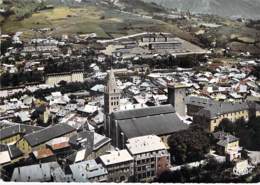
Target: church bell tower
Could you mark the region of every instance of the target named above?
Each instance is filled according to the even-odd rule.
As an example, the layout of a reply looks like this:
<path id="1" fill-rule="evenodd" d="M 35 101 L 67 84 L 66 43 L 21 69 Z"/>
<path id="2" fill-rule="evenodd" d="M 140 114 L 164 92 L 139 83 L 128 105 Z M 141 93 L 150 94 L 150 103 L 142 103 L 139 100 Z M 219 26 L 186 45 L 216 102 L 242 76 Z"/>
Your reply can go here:
<path id="1" fill-rule="evenodd" d="M 117 86 L 115 77 L 113 69 L 111 68 L 110 72 L 108 74 L 107 81 L 107 85 L 104 90 L 104 108 L 105 120 L 104 126 L 105 132 L 108 137 L 110 136 L 110 114 L 115 111 L 119 111 L 120 107 L 119 101 L 120 103 L 120 97 L 121 93 L 119 88 Z"/>

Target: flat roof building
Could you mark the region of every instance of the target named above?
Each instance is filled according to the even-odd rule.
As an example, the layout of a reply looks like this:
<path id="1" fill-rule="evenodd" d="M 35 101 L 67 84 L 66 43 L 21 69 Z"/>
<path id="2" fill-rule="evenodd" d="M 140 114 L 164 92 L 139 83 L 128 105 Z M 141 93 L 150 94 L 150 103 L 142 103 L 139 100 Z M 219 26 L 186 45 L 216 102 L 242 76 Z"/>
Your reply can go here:
<path id="1" fill-rule="evenodd" d="M 127 150 L 120 150 L 118 151 L 112 151 L 111 153 L 100 156 L 98 160 L 102 163 L 107 170 L 108 172 L 108 181 L 111 182 L 126 182 L 131 181 L 131 179 L 133 175 L 133 158 L 129 153 Z"/>
<path id="2" fill-rule="evenodd" d="M 127 144 L 126 145 L 127 150 L 128 150 L 133 157 L 134 159 L 134 181 L 137 182 L 152 182 L 156 176 L 160 175 L 161 173 L 169 168 L 170 160 L 170 155 L 167 150 L 167 148 L 163 141 L 162 142 L 161 138 L 155 135 L 149 135 L 145 136 L 142 136 L 129 139 Z"/>

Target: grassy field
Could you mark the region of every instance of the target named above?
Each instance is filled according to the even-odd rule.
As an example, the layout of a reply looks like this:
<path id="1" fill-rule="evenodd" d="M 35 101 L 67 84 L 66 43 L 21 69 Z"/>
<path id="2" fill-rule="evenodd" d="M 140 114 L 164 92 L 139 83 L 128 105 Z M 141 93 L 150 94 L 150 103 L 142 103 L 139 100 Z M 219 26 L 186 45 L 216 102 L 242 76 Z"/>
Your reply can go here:
<path id="1" fill-rule="evenodd" d="M 3 33 L 9 33 L 19 31 L 23 31 L 22 39 L 26 40 L 35 36 L 41 37 L 43 35 L 32 30 L 36 28 L 53 28 L 53 30 L 46 33 L 44 36 L 60 36 L 63 34 L 82 34 L 91 33 L 95 32 L 99 37 L 103 37 L 107 38 L 111 37 L 115 37 L 146 31 L 170 32 L 174 33 L 178 36 L 185 39 L 191 40 L 190 35 L 185 33 L 178 28 L 174 25 L 166 23 L 162 21 L 151 19 L 141 18 L 143 17 L 123 13 L 116 10 L 97 7 L 95 6 L 87 6 L 79 8 L 57 7 L 51 10 L 46 10 L 35 13 L 32 16 L 21 21 L 18 21 L 11 15 L 2 27 Z"/>
<path id="2" fill-rule="evenodd" d="M 74 33 L 90 33 L 95 32 L 102 37 L 106 37 L 107 35 L 99 25 L 102 21 L 103 12 L 101 10 L 97 10 L 95 7 L 75 8 L 62 7 L 58 7 L 51 10 L 47 10 L 36 13 L 35 12 L 32 16 L 21 21 L 18 21 L 12 16 L 7 20 L 3 26 L 3 32 L 8 33 L 18 31 L 24 31 L 26 35 L 30 35 L 31 29 L 36 28 L 46 28 L 46 27 L 55 29 L 51 33 L 47 33 L 53 35 L 67 33 L 67 34 Z M 118 20 L 107 20 L 113 22 L 118 22 Z"/>

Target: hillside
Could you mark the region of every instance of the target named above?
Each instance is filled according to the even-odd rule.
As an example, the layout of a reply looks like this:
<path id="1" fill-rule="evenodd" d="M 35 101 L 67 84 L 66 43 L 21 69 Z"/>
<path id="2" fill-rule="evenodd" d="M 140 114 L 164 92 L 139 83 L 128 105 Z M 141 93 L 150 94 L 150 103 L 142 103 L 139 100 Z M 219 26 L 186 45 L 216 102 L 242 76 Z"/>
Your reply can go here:
<path id="1" fill-rule="evenodd" d="M 19 31 L 23 31 L 22 39 L 30 39 L 40 32 L 36 33 L 35 29 L 50 28 L 50 31 L 47 31 L 43 36 L 60 36 L 63 34 L 86 34 L 95 32 L 99 37 L 112 38 L 125 35 L 147 31 L 164 32 L 172 32 L 182 38 L 196 42 L 196 39 L 188 33 L 183 31 L 176 26 L 162 21 L 140 16 L 138 14 L 130 13 L 120 10 L 115 7 L 111 7 L 111 5 L 101 5 L 85 4 L 80 7 L 71 7 L 60 5 L 51 9 L 34 12 L 32 15 L 21 20 L 17 19 L 14 15 L 9 16 L 2 25 L 2 33 L 13 33 Z M 145 8 L 141 7 L 139 8 L 140 12 L 144 12 L 149 13 L 152 7 L 146 5 Z M 131 7 L 128 5 L 127 9 Z"/>
<path id="2" fill-rule="evenodd" d="M 177 8 L 181 10 L 188 10 L 194 13 L 213 14 L 217 15 L 230 17 L 237 16 L 241 16 L 247 18 L 260 18 L 260 0 L 144 0 L 142 1 L 149 2 L 154 2 L 160 5 L 170 8 Z"/>
<path id="3" fill-rule="evenodd" d="M 16 13 L 8 15 L 1 24 L 2 32 L 9 34 L 19 31 L 23 31 L 22 39 L 26 40 L 36 36 L 41 37 L 52 36 L 59 37 L 63 34 L 86 34 L 95 32 L 98 37 L 107 38 L 113 38 L 130 34 L 148 31 L 161 32 L 169 32 L 174 34 L 179 37 L 204 47 L 210 47 L 216 43 L 216 48 L 224 48 L 229 47 L 233 51 L 239 53 L 248 51 L 255 55 L 260 53 L 260 35 L 258 22 L 252 23 L 244 23 L 217 16 L 202 15 L 200 16 L 192 16 L 187 19 L 174 20 L 163 18 L 153 17 L 153 13 L 170 14 L 168 10 L 162 6 L 159 6 L 154 3 L 145 3 L 140 0 L 83 0 L 79 3 L 74 0 L 47 0 L 41 1 L 25 0 L 19 1 L 13 1 L 12 10 L 18 7 L 28 7 L 28 4 L 20 4 L 24 1 L 34 3 L 36 8 L 27 10 L 32 14 L 19 19 Z M 41 9 L 41 5 L 47 6 L 51 1 L 54 6 L 48 9 Z M 219 27 L 212 27 L 199 26 L 206 23 L 219 25 Z M 43 28 L 49 30 L 43 33 L 36 30 Z M 181 0 L 186 2 L 190 0 Z"/>

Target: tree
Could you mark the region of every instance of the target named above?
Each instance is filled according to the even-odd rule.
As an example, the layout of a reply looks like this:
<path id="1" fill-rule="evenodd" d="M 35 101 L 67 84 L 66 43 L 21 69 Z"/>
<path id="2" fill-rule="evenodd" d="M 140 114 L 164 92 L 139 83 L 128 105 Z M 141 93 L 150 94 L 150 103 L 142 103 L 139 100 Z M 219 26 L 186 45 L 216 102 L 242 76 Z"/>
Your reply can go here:
<path id="1" fill-rule="evenodd" d="M 232 122 L 228 119 L 223 119 L 220 124 L 216 130 L 221 130 L 232 134 L 240 139 L 240 145 L 245 148 L 249 150 L 260 150 L 260 140 L 255 138 L 260 138 L 260 117 L 256 117 L 256 118 L 249 120 L 249 122 L 246 122 L 244 118 L 241 118 L 234 122 Z"/>
<path id="2" fill-rule="evenodd" d="M 252 128 L 253 132 L 252 132 L 253 134 L 251 136 L 252 146 L 253 144 L 254 149 L 259 150 L 260 150 L 260 138 L 259 140 L 260 136 L 260 117 L 259 117 L 255 118 L 256 119 L 250 121 L 249 126 Z M 259 139 L 256 139 L 257 138 Z"/>
<path id="3" fill-rule="evenodd" d="M 229 120 L 230 119 L 224 118 L 220 123 L 217 129 L 218 130 L 220 130 L 231 133 L 232 134 L 234 134 L 236 132 L 237 128 L 236 124 Z"/>
<path id="4" fill-rule="evenodd" d="M 166 171 L 161 174 L 158 178 L 157 180 L 158 182 L 167 183 L 176 183 L 174 182 L 183 183 L 188 183 L 186 182 L 195 183 L 210 183 L 231 182 L 246 182 L 245 178 L 244 177 L 240 177 L 232 176 L 232 171 L 233 167 L 231 163 L 220 163 L 218 162 L 214 159 L 209 159 L 206 165 L 201 165 L 197 167 L 190 168 L 188 167 L 184 167 L 179 170 L 173 171 Z"/>
<path id="5" fill-rule="evenodd" d="M 58 84 L 62 86 L 66 86 L 67 84 L 67 82 L 63 80 L 58 83 Z"/>
<path id="6" fill-rule="evenodd" d="M 5 72 L 7 73 L 2 74 L 1 79 L 1 86 L 6 87 L 4 86 L 9 86 L 10 84 L 9 85 L 11 77 L 9 72 Z"/>
<path id="7" fill-rule="evenodd" d="M 207 134 L 202 128 L 195 126 L 197 127 L 192 127 L 187 130 L 182 131 L 174 134 L 170 136 L 168 140 L 168 144 L 170 148 L 170 152 L 173 157 L 172 163 L 177 164 L 182 164 L 184 163 L 197 161 L 203 159 L 205 154 L 209 152 L 210 141 L 209 134 Z"/>

